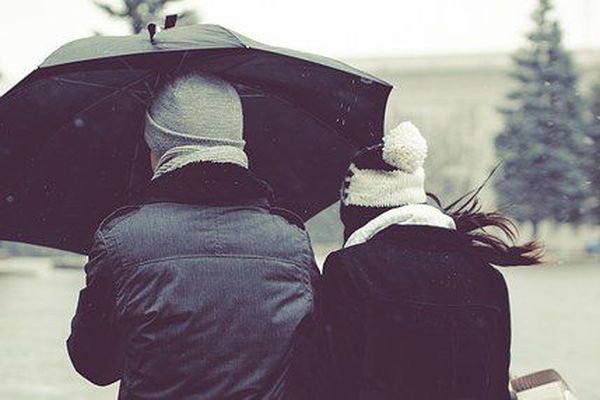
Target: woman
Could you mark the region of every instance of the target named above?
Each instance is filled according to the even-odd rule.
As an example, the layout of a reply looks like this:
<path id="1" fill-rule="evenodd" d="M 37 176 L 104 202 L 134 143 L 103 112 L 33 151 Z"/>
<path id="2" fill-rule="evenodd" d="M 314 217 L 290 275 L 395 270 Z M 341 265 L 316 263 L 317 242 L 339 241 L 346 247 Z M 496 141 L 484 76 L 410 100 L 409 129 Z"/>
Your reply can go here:
<path id="1" fill-rule="evenodd" d="M 513 245 L 515 231 L 511 222 L 500 214 L 481 212 L 476 199 L 477 192 L 443 210 L 426 204 L 424 163 L 428 145 L 415 126 L 406 121 L 385 136 L 384 143 L 360 153 L 349 168 L 342 194 L 341 217 L 345 230 L 345 247 L 328 257 L 325 263 L 323 285 L 326 334 L 330 356 L 328 379 L 331 383 L 325 397 L 332 399 L 385 399 L 434 400 L 473 399 L 490 400 L 510 398 L 508 390 L 510 347 L 510 319 L 507 289 L 503 277 L 493 266 L 532 265 L 540 262 L 539 244 Z M 494 226 L 508 235 L 509 243 L 482 229 Z"/>

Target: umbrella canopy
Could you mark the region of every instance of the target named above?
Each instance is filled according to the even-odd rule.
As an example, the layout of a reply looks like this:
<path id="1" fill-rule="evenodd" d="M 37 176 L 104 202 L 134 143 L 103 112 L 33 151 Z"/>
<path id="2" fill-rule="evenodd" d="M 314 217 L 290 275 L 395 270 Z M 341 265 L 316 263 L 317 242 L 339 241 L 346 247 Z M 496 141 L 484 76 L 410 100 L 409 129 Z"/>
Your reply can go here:
<path id="1" fill-rule="evenodd" d="M 147 148 L 143 141 L 143 115 L 161 81 L 179 73 L 197 71 L 218 75 L 233 84 L 240 94 L 244 111 L 244 131 L 251 170 L 270 183 L 275 192 L 277 205 L 294 211 L 306 220 L 337 200 L 341 180 L 350 160 L 359 149 L 381 140 L 385 107 L 391 86 L 375 77 L 332 59 L 262 44 L 217 25 L 197 25 L 160 31 L 151 41 L 147 34 L 119 37 L 97 36 L 72 42 L 55 51 L 40 67 L 0 98 L 0 239 L 27 242 L 83 253 L 87 252 L 98 224 L 115 209 L 132 201 L 143 189 L 151 175 Z"/>

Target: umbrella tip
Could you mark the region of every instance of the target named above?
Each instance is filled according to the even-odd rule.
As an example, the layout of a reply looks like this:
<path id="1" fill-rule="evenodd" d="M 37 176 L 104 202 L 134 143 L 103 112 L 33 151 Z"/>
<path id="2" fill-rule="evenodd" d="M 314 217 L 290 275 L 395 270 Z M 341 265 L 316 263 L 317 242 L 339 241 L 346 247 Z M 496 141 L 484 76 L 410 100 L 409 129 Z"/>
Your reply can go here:
<path id="1" fill-rule="evenodd" d="M 154 44 L 154 37 L 157 31 L 157 27 L 156 24 L 152 23 L 151 23 L 147 25 L 147 29 L 149 34 L 150 40 L 151 43 Z"/>

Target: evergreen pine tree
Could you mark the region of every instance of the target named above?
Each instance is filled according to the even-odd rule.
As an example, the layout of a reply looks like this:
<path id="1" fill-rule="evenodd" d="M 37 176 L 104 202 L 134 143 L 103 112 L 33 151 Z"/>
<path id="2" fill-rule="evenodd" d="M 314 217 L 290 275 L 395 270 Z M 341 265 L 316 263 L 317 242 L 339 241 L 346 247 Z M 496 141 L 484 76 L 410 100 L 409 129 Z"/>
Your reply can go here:
<path id="1" fill-rule="evenodd" d="M 499 203 L 510 214 L 520 222 L 532 222 L 536 236 L 538 225 L 543 220 L 578 223 L 582 216 L 582 206 L 585 201 L 587 181 L 584 160 L 587 146 L 584 120 L 582 112 L 583 101 L 577 94 L 577 75 L 569 53 L 563 48 L 561 27 L 552 14 L 553 8 L 551 0 L 541 0 L 532 17 L 535 27 L 527 36 L 528 45 L 513 56 L 514 69 L 511 75 L 517 84 L 515 90 L 508 95 L 510 106 L 504 110 L 505 127 L 496 140 L 496 150 L 503 162 L 502 173 L 495 185 Z"/>
<path id="2" fill-rule="evenodd" d="M 590 155 L 588 164 L 589 170 L 590 187 L 591 187 L 590 200 L 591 206 L 590 215 L 593 223 L 600 224 L 600 81 L 592 89 L 590 108 L 590 121 L 588 127 L 588 135 L 593 143 L 590 150 Z"/>
<path id="3" fill-rule="evenodd" d="M 166 6 L 172 3 L 180 2 L 180 0 L 119 0 L 122 4 L 122 8 L 116 8 L 110 4 L 98 1 L 93 2 L 111 17 L 127 21 L 129 24 L 133 33 L 140 33 L 151 21 L 160 24 L 164 18 Z M 195 10 L 186 10 L 178 13 L 179 19 L 178 25 L 193 24 L 199 22 L 200 18 Z"/>

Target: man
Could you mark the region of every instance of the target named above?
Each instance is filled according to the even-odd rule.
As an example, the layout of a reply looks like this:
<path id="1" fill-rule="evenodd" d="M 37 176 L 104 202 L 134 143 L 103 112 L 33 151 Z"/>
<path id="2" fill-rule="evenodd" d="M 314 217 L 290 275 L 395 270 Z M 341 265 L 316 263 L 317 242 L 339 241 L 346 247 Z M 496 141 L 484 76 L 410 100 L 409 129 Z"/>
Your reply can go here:
<path id="1" fill-rule="evenodd" d="M 293 399 L 302 397 L 304 386 L 299 377 L 312 329 L 315 300 L 314 287 L 318 274 L 307 234 L 293 217 L 270 207 L 270 188 L 248 171 L 248 160 L 244 151 L 242 106 L 239 96 L 231 85 L 219 78 L 200 74 L 179 76 L 165 85 L 155 98 L 146 116 L 145 139 L 151 150 L 151 162 L 154 172 L 147 198 L 140 204 L 117 210 L 100 225 L 86 266 L 87 282 L 81 293 L 67 348 L 75 368 L 93 383 L 104 386 L 121 379 L 119 399 Z"/>

